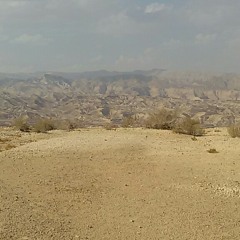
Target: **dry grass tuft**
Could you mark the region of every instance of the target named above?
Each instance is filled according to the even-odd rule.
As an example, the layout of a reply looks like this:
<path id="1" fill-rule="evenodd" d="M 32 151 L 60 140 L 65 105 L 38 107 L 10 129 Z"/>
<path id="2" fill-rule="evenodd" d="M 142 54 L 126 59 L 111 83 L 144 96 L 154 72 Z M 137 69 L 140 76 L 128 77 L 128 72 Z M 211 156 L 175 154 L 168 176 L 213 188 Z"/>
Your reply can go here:
<path id="1" fill-rule="evenodd" d="M 124 128 L 134 127 L 135 126 L 137 121 L 136 117 L 132 116 L 128 116 L 123 118 L 121 126 Z"/>
<path id="2" fill-rule="evenodd" d="M 13 127 L 14 127 L 18 130 L 22 131 L 23 132 L 28 132 L 30 131 L 30 127 L 27 121 L 27 118 L 22 116 L 20 117 L 19 117 L 13 120 L 13 124 L 12 122 Z"/>
<path id="3" fill-rule="evenodd" d="M 119 127 L 118 126 L 111 123 L 108 123 L 104 125 L 104 129 L 108 130 L 112 130 L 117 131 L 115 130 Z"/>
<path id="4" fill-rule="evenodd" d="M 240 135 L 240 123 L 235 123 L 237 124 L 233 124 L 228 127 L 227 130 L 230 136 L 234 138 L 238 137 L 239 139 Z"/>
<path id="5" fill-rule="evenodd" d="M 5 146 L 5 150 L 9 150 L 13 148 L 16 148 L 16 146 L 12 144 L 8 144 Z"/>
<path id="6" fill-rule="evenodd" d="M 207 150 L 208 153 L 220 153 L 214 148 L 210 148 L 212 149 Z"/>
<path id="7" fill-rule="evenodd" d="M 151 113 L 147 119 L 145 123 L 146 127 L 148 128 L 155 129 L 159 129 L 168 130 L 173 129 L 174 126 L 178 115 L 176 111 L 163 108 L 155 112 Z"/>
<path id="8" fill-rule="evenodd" d="M 5 143 L 10 141 L 10 139 L 4 138 L 0 138 L 0 143 Z"/>
<path id="9" fill-rule="evenodd" d="M 39 119 L 33 127 L 33 130 L 38 133 L 45 133 L 49 131 L 54 130 L 58 127 L 56 127 L 56 122 L 54 120 L 46 118 L 47 119 Z"/>
<path id="10" fill-rule="evenodd" d="M 173 130 L 176 133 L 191 135 L 196 136 L 203 136 L 205 133 L 204 129 L 202 128 L 200 123 L 199 120 L 193 119 L 189 117 L 184 117 L 186 118 L 181 119 L 175 126 Z"/>

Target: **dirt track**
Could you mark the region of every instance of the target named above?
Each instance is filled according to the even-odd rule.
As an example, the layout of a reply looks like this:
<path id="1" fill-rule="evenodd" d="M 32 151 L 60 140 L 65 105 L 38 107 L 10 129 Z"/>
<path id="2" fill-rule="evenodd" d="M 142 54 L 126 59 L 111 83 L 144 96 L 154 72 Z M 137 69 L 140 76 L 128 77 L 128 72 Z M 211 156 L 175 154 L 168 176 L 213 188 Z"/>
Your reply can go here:
<path id="1" fill-rule="evenodd" d="M 211 131 L 205 136 L 193 141 L 190 136 L 178 135 L 167 131 L 145 130 L 139 129 L 110 131 L 98 129 L 91 129 L 67 133 L 58 131 L 39 137 L 32 142 L 7 151 L 0 152 L 0 239 L 6 240 L 11 239 L 47 240 L 52 239 L 120 239 L 162 239 L 203 240 L 240 239 L 240 140 L 230 138 L 224 130 L 217 132 Z M 219 153 L 211 154 L 206 151 L 211 148 L 216 148 Z M 26 134 L 17 138 L 26 140 L 33 137 Z"/>

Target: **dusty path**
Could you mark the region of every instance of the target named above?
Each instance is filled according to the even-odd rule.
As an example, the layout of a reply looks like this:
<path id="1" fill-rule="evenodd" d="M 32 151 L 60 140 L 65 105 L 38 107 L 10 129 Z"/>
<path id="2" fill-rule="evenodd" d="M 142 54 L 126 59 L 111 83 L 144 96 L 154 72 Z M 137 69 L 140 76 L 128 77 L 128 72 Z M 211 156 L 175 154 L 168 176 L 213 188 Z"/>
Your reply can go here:
<path id="1" fill-rule="evenodd" d="M 153 239 L 180 239 L 185 240 L 240 239 L 240 139 L 230 139 L 225 132 L 211 132 L 206 136 L 194 141 L 189 136 L 177 135 L 167 131 L 143 130 L 142 129 L 109 131 L 99 129 L 52 133 L 48 139 L 37 140 L 7 151 L 0 152 L 0 239 L 25 239 L 38 240 L 59 239 Z M 220 152 L 212 155 L 206 151 L 211 148 L 215 148 Z"/>

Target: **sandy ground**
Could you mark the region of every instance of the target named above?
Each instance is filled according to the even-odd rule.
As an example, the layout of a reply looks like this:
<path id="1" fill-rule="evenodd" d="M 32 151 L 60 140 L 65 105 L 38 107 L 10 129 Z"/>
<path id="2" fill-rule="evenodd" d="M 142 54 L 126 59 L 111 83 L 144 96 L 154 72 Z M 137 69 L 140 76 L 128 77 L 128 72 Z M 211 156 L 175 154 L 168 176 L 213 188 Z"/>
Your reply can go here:
<path id="1" fill-rule="evenodd" d="M 6 240 L 11 239 L 39 240 L 58 239 L 122 239 L 199 240 L 240 239 L 240 139 L 233 139 L 229 137 L 225 130 L 218 131 L 210 130 L 206 136 L 197 138 L 194 142 L 190 136 L 174 134 L 168 131 L 164 131 L 137 129 L 117 129 L 116 131 L 99 129 L 83 130 L 71 132 L 55 131 L 48 134 L 38 134 L 18 133 L 4 128 L 0 132 L 0 143 L 2 151 L 0 155 L 0 239 Z M 209 148 L 214 148 L 220 153 L 207 153 Z"/>

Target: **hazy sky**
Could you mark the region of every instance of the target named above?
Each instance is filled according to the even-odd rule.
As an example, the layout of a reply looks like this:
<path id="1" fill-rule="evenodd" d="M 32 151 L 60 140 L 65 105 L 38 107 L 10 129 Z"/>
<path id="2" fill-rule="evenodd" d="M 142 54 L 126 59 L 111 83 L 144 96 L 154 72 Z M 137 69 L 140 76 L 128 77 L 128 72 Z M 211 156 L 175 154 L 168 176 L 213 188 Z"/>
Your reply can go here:
<path id="1" fill-rule="evenodd" d="M 216 71 L 225 72 L 240 72 L 240 0 L 124 0 L 0 0 L 0 72 L 59 71 L 81 71 L 103 69 L 125 71 L 137 69 L 164 68 L 172 70 Z"/>

